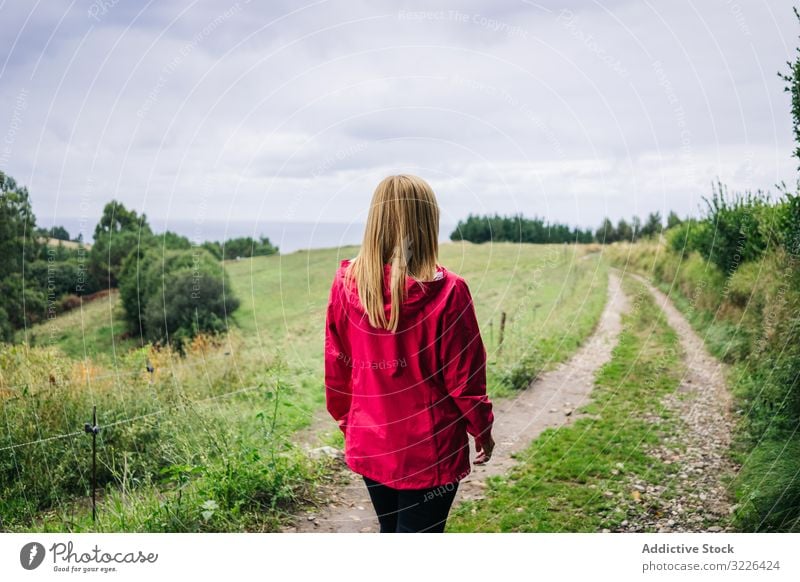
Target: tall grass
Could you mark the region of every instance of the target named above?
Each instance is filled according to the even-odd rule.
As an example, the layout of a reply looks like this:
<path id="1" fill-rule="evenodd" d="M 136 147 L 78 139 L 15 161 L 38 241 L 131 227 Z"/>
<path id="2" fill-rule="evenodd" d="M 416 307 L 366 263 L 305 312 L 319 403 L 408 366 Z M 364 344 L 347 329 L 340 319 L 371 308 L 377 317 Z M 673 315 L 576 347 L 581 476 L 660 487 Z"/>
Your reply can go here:
<path id="1" fill-rule="evenodd" d="M 281 378 L 282 364 L 276 361 L 262 370 L 258 363 L 237 358 L 241 339 L 232 333 L 221 341 L 198 336 L 184 357 L 151 347 L 124 353 L 113 370 L 86 362 L 76 362 L 54 349 L 6 346 L 0 352 L 3 433 L 0 438 L 0 512 L 6 529 L 31 527 L 44 512 L 69 510 L 74 499 L 90 495 L 91 482 L 91 437 L 82 433 L 84 423 L 91 420 L 92 407 L 97 406 L 99 424 L 97 486 L 113 495 L 126 490 L 127 498 L 174 489 L 181 491 L 191 481 L 196 500 L 210 501 L 227 515 L 251 507 L 255 499 L 259 508 L 280 509 L 308 488 L 312 464 L 294 454 L 288 436 L 308 419 L 293 403 L 292 387 Z M 150 506 L 151 511 L 134 528 L 177 531 L 192 530 L 158 518 L 170 504 Z M 73 517 L 63 521 L 60 527 L 73 528 L 82 521 Z M 195 508 L 185 496 L 181 510 L 192 512 Z"/>

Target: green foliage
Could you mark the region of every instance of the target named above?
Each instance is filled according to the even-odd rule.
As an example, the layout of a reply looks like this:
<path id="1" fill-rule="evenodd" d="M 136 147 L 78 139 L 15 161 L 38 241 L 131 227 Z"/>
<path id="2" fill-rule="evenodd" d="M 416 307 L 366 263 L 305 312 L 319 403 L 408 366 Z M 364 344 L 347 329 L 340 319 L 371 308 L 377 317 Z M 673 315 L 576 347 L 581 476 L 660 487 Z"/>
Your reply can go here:
<path id="1" fill-rule="evenodd" d="M 605 218 L 603 222 L 596 232 L 595 237 L 596 241 L 603 244 L 609 244 L 620 240 L 617 230 L 609 219 Z"/>
<path id="2" fill-rule="evenodd" d="M 217 260 L 206 249 L 198 248 L 191 250 L 163 250 L 151 246 L 141 256 L 133 252 L 123 267 L 120 294 L 127 321 L 132 332 L 149 341 L 172 344 L 180 347 L 188 340 L 203 332 L 217 333 L 227 329 L 227 316 L 238 308 L 240 302 L 231 292 L 227 274 Z"/>
<path id="3" fill-rule="evenodd" d="M 109 289 L 118 286 L 123 263 L 130 254 L 147 245 L 152 234 L 144 213 L 140 218 L 135 211 L 126 209 L 120 202 L 112 201 L 104 206 L 103 214 L 95 229 L 93 245 L 90 254 L 90 268 L 94 277 L 105 283 Z"/>
<path id="4" fill-rule="evenodd" d="M 193 246 L 190 240 L 186 237 L 170 231 L 166 231 L 163 233 L 158 235 L 154 235 L 153 240 L 154 238 L 155 243 L 163 249 L 182 250 L 189 250 Z"/>
<path id="5" fill-rule="evenodd" d="M 166 292 L 158 301 L 152 293 L 145 298 L 139 294 L 141 263 L 148 252 L 151 264 L 156 254 L 176 250 L 190 253 L 193 246 L 187 237 L 169 231 L 154 235 L 144 214 L 140 215 L 114 199 L 106 205 L 94 232 L 94 242 L 89 251 L 82 246 L 71 248 L 63 245 L 41 244 L 38 239 L 42 237 L 69 240 L 69 233 L 60 225 L 49 229 L 36 228 L 28 190 L 0 171 L 0 341 L 14 342 L 17 330 L 52 318 L 65 310 L 81 305 L 77 298 L 120 286 L 122 279 L 126 280 L 123 302 L 127 310 L 131 331 L 146 339 L 165 342 L 171 336 L 177 345 L 201 331 L 220 331 L 226 328 L 225 315 L 239 304 L 232 296 L 225 302 L 221 270 L 209 265 L 208 252 L 219 259 L 267 255 L 279 252 L 265 236 L 256 241 L 250 237 L 237 238 L 223 243 L 205 243 L 199 261 L 201 267 L 198 273 L 164 272 L 169 278 Z"/>
<path id="6" fill-rule="evenodd" d="M 124 205 L 116 200 L 113 200 L 104 206 L 103 212 L 94 232 L 94 240 L 96 241 L 106 235 L 110 235 L 123 232 L 132 232 L 144 234 L 151 233 L 150 227 L 144 214 L 140 216 L 133 210 L 126 209 Z"/>
<path id="7" fill-rule="evenodd" d="M 28 276 L 37 283 L 38 287 L 45 290 L 49 302 L 55 302 L 65 295 L 72 295 L 83 296 L 95 293 L 103 288 L 101 284 L 88 269 L 85 261 L 70 258 L 66 260 L 44 260 L 40 259 L 32 262 L 28 268 Z"/>
<path id="8" fill-rule="evenodd" d="M 35 236 L 35 217 L 32 211 L 28 190 L 19 186 L 13 178 L 0 171 L 0 341 L 12 341 L 15 329 L 29 325 L 42 318 L 44 310 L 44 294 L 40 288 L 25 284 L 22 276 L 23 266 L 33 260 L 41 247 Z"/>
<path id="9" fill-rule="evenodd" d="M 800 473 L 800 437 L 793 435 L 788 438 L 771 438 L 760 441 L 746 457 L 737 484 L 737 496 L 742 502 L 737 516 L 743 530 L 750 532 L 785 532 L 800 533 L 800 487 L 796 484 Z"/>
<path id="10" fill-rule="evenodd" d="M 70 236 L 68 232 L 65 227 L 61 226 L 54 226 L 50 228 L 41 228 L 37 229 L 37 234 L 40 236 L 65 241 L 71 241 Z"/>
<path id="11" fill-rule="evenodd" d="M 47 301 L 44 293 L 40 288 L 25 281 L 21 273 L 12 273 L 5 276 L 0 282 L 0 296 L 2 300 L 2 306 L 5 311 L 7 324 L 5 329 L 0 330 L 3 334 L 2 341 L 13 341 L 13 331 L 33 324 L 44 319 L 46 315 Z"/>
<path id="12" fill-rule="evenodd" d="M 630 241 L 634 240 L 634 233 L 631 227 L 624 218 L 620 218 L 617 225 L 616 230 L 616 236 L 618 240 L 625 241 Z"/>
<path id="13" fill-rule="evenodd" d="M 653 237 L 659 235 L 663 228 L 662 218 L 660 212 L 655 212 L 649 214 L 641 230 L 641 237 Z"/>
<path id="14" fill-rule="evenodd" d="M 793 130 L 795 138 L 795 146 L 794 155 L 800 163 L 800 47 L 795 48 L 796 56 L 794 62 L 786 61 L 789 68 L 788 73 L 778 73 L 779 77 L 784 80 L 787 84 L 783 90 L 791 94 L 791 109 Z M 793 7 L 795 17 L 800 21 L 800 13 L 796 7 Z M 797 168 L 800 169 L 800 164 Z"/>
<path id="15" fill-rule="evenodd" d="M 714 240 L 714 232 L 712 227 L 707 220 L 700 221 L 693 219 L 688 219 L 666 232 L 666 237 L 669 247 L 675 252 L 688 254 L 693 251 L 698 251 L 712 247 Z"/>
<path id="16" fill-rule="evenodd" d="M 733 273 L 741 263 L 758 259 L 771 244 L 775 245 L 775 210 L 766 196 L 761 192 L 729 195 L 727 189 L 719 182 L 716 188 L 712 188 L 712 197 L 706 200 L 707 206 L 707 224 L 713 231 L 705 233 L 692 250 L 696 250 L 726 273 Z"/>
<path id="17" fill-rule="evenodd" d="M 214 241 L 205 242 L 202 246 L 212 253 L 213 256 L 220 260 L 229 260 L 239 258 L 245 258 L 257 256 L 269 256 L 278 252 L 278 247 L 271 244 L 269 238 L 263 236 L 256 240 L 251 237 L 241 237 L 230 239 L 222 243 Z"/>
<path id="18" fill-rule="evenodd" d="M 546 361 L 542 356 L 539 350 L 532 346 L 524 355 L 504 368 L 500 370 L 498 379 L 501 385 L 510 390 L 516 391 L 526 389 L 530 384 L 544 369 Z"/>
<path id="19" fill-rule="evenodd" d="M 176 356 L 151 348 L 138 350 L 118 359 L 112 373 L 99 375 L 88 394 L 79 377 L 71 376 L 75 363 L 54 350 L 0 345 L 0 392 L 4 399 L 4 430 L 0 436 L 0 448 L 23 445 L 0 454 L 0 513 L 3 530 L 108 531 L 275 531 L 281 517 L 312 497 L 312 487 L 320 468 L 289 443 L 288 435 L 309 418 L 303 403 L 284 380 L 264 379 L 263 362 L 256 366 L 239 363 L 235 374 L 226 372 L 224 366 L 210 366 L 196 382 L 194 371 L 183 372 Z M 101 431 L 97 438 L 99 499 L 98 524 L 93 524 L 85 503 L 91 487 L 91 438 L 80 431 L 90 417 L 92 404 L 96 404 Z M 145 378 L 144 360 L 163 366 L 166 373 Z M 229 397 L 244 373 L 255 386 Z M 77 435 L 26 445 L 46 437 L 73 432 Z M 293 392 L 291 406 L 284 406 L 278 392 Z M 205 354 L 189 354 L 199 359 L 190 365 L 207 364 Z M 54 383 L 37 384 L 42 375 L 54 378 Z M 270 363 L 270 371 L 284 372 Z"/>
<path id="20" fill-rule="evenodd" d="M 602 244 L 609 244 L 617 242 L 634 242 L 644 237 L 648 238 L 656 236 L 660 234 L 663 228 L 661 215 L 658 211 L 648 215 L 644 224 L 638 216 L 632 216 L 630 223 L 623 218 L 619 218 L 616 227 L 609 218 L 605 218 L 594 234 L 594 240 Z"/>
<path id="21" fill-rule="evenodd" d="M 500 242 L 518 242 L 542 244 L 557 243 L 585 243 L 592 242 L 592 235 L 590 231 L 577 229 L 558 223 L 549 223 L 541 218 L 528 219 L 519 214 L 511 216 L 501 216 L 497 214 L 493 216 L 480 216 L 470 214 L 466 220 L 460 221 L 450 237 L 454 242 L 462 240 L 480 244 L 488 241 Z"/>
<path id="22" fill-rule="evenodd" d="M 783 212 L 778 213 L 777 218 L 780 241 L 783 246 L 791 256 L 800 256 L 800 195 L 791 193 L 784 190 L 783 194 L 786 198 L 786 202 L 783 208 Z"/>
<path id="23" fill-rule="evenodd" d="M 680 225 L 682 221 L 679 217 L 674 211 L 670 211 L 667 218 L 667 229 L 671 229 L 676 227 Z"/>

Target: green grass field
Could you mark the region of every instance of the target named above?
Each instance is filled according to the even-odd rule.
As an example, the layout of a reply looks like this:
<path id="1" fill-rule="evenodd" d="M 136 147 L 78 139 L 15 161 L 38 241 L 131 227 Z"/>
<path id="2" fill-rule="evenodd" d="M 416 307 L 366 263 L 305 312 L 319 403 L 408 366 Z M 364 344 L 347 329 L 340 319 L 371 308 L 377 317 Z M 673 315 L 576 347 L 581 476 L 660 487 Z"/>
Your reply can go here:
<path id="1" fill-rule="evenodd" d="M 37 347 L 6 347 L 0 355 L 0 391 L 8 430 L 0 439 L 0 448 L 77 431 L 90 416 L 92 403 L 97 405 L 99 425 L 105 426 L 98 439 L 99 482 L 102 488 L 99 524 L 93 526 L 87 506 L 90 438 L 61 438 L 18 450 L 0 460 L 0 509 L 6 529 L 64 531 L 269 531 L 313 494 L 313 483 L 326 469 L 293 449 L 292 437 L 324 404 L 322 355 L 324 316 L 330 285 L 340 259 L 354 257 L 356 246 L 227 262 L 232 288 L 243 304 L 231 317 L 231 331 L 225 338 L 201 338 L 183 356 L 123 339 L 116 294 L 32 329 Z M 605 303 L 608 270 L 595 253 L 584 259 L 587 247 L 455 243 L 442 245 L 439 262 L 464 277 L 470 285 L 489 358 L 489 391 L 495 398 L 508 395 L 571 354 L 592 331 Z M 507 313 L 504 339 L 500 350 L 500 317 Z M 151 375 L 145 371 L 146 360 L 156 369 Z"/>
<path id="2" fill-rule="evenodd" d="M 36 325 L 31 328 L 27 334 L 28 341 L 31 345 L 44 346 L 54 346 L 69 356 L 76 359 L 87 358 L 98 360 L 112 361 L 115 354 L 125 352 L 137 346 L 135 340 L 124 337 L 126 326 L 121 314 L 118 310 L 118 293 L 115 288 L 108 295 L 85 303 L 82 307 Z M 18 339 L 23 340 L 26 334 L 20 333 Z"/>

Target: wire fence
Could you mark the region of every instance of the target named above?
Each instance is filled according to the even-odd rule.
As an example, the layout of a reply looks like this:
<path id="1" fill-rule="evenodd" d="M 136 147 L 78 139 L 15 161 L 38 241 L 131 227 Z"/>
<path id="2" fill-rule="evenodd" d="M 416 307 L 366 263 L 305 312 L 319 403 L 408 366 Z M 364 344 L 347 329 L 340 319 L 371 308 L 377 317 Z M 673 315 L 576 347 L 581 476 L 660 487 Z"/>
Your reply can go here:
<path id="1" fill-rule="evenodd" d="M 35 440 L 3 447 L 0 447 L 0 452 L 22 448 L 56 440 L 68 438 L 84 434 L 83 430 L 55 435 Z M 229 392 L 200 399 L 188 401 L 187 405 L 201 404 L 207 402 L 221 399 L 238 394 L 250 392 L 259 388 L 263 388 L 263 385 L 256 385 Z M 161 415 L 170 409 L 163 409 L 102 425 L 104 429 L 127 424 L 146 418 Z"/>
<path id="2" fill-rule="evenodd" d="M 96 438 L 101 431 L 135 423 L 145 419 L 158 417 L 174 411 L 176 405 L 162 407 L 161 409 L 103 424 L 97 422 L 96 411 L 93 411 L 92 423 L 86 422 L 82 429 L 48 436 L 20 443 L 16 443 L 0 447 L 0 453 L 10 452 L 14 457 L 14 464 L 19 478 L 23 477 L 16 454 L 24 449 L 60 440 L 67 440 L 87 434 L 92 434 L 91 471 L 92 518 L 95 522 L 97 518 L 96 499 L 97 482 L 96 478 L 97 456 L 97 445 Z M 263 383 L 257 383 L 219 394 L 215 394 L 201 398 L 183 400 L 178 404 L 187 407 L 223 400 L 238 395 L 245 394 L 268 387 Z M 88 479 L 78 460 L 77 451 L 72 448 L 79 468 L 81 481 L 88 487 Z M 63 506 L 61 496 L 55 490 L 53 496 L 58 506 Z M 48 475 L 52 476 L 51 469 L 46 459 L 43 466 Z M 269 436 L 280 438 L 282 444 L 290 441 L 273 434 Z M 21 493 L 27 499 L 27 495 L 24 488 Z M 284 406 L 292 403 L 283 401 Z M 2 519 L 0 515 L 0 528 L 2 525 Z"/>

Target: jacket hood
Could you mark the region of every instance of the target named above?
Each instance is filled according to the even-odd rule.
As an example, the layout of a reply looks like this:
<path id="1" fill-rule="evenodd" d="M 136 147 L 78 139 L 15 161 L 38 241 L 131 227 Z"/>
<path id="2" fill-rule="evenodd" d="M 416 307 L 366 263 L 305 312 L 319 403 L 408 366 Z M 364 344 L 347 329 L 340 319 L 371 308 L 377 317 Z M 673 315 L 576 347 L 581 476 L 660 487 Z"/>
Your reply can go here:
<path id="1" fill-rule="evenodd" d="M 438 297 L 449 278 L 449 271 L 443 266 L 437 264 L 437 270 L 434 280 L 420 283 L 409 276 L 406 277 L 406 298 L 401 304 L 401 314 L 408 315 L 413 314 Z M 352 259 L 343 259 L 340 264 L 337 275 L 341 280 L 347 302 L 360 313 L 366 313 L 360 301 L 355 283 L 354 281 L 349 287 L 344 279 L 345 270 Z M 384 264 L 384 283 L 383 287 L 384 303 L 384 311 L 388 319 L 391 309 L 391 293 L 390 288 L 391 264 Z"/>

